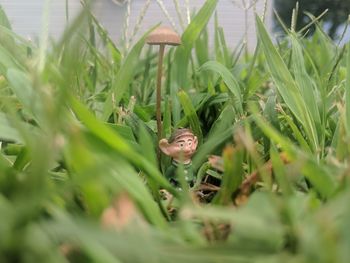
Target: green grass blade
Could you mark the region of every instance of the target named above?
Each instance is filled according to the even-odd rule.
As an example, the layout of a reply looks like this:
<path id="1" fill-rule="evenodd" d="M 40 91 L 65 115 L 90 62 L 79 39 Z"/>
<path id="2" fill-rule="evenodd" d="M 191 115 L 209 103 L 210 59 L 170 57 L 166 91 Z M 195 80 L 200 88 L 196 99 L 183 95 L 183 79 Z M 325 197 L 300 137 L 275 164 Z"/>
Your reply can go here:
<path id="1" fill-rule="evenodd" d="M 272 143 L 270 150 L 270 155 L 272 163 L 273 171 L 277 182 L 284 196 L 289 196 L 293 194 L 293 190 L 288 180 L 287 175 L 287 168 L 283 163 L 280 157 L 276 147 L 274 143 Z"/>
<path id="2" fill-rule="evenodd" d="M 112 113 L 113 109 L 113 103 L 117 107 L 121 99 L 124 95 L 128 88 L 134 76 L 134 72 L 135 72 L 139 65 L 139 58 L 143 47 L 145 43 L 145 40 L 148 35 L 156 26 L 146 32 L 134 46 L 130 51 L 127 56 L 124 62 L 116 75 L 114 84 L 111 90 L 109 91 L 107 99 L 105 103 L 103 117 L 102 115 L 102 120 L 107 120 Z M 111 98 L 114 97 L 114 99 Z"/>
<path id="3" fill-rule="evenodd" d="M 226 130 L 231 128 L 236 116 L 234 109 L 232 105 L 233 104 L 227 104 L 222 110 L 222 111 L 219 116 L 215 121 L 212 126 L 207 136 L 208 138 L 214 136 L 223 132 Z"/>
<path id="4" fill-rule="evenodd" d="M 202 143 L 203 136 L 202 133 L 199 120 L 195 109 L 192 104 L 191 100 L 188 95 L 185 91 L 179 91 L 178 94 L 179 99 L 184 111 L 184 113 L 192 130 L 196 136 L 197 136 L 199 145 Z"/>
<path id="5" fill-rule="evenodd" d="M 141 147 L 142 151 L 142 155 L 146 157 L 151 164 L 155 167 L 159 166 L 158 165 L 157 163 L 156 152 L 157 145 L 154 145 L 154 142 L 151 135 L 149 133 L 144 126 L 145 125 L 139 125 L 139 134 L 138 139 L 139 137 L 139 143 Z"/>
<path id="6" fill-rule="evenodd" d="M 40 72 L 43 70 L 45 65 L 47 56 L 46 55 L 48 47 L 49 33 L 49 17 L 51 0 L 45 0 L 44 3 L 43 11 L 42 16 L 42 26 L 40 38 L 39 57 L 39 61 L 38 68 Z"/>
<path id="7" fill-rule="evenodd" d="M 290 116 L 288 115 L 283 111 L 282 112 L 282 116 L 292 130 L 293 132 L 293 134 L 298 142 L 301 148 L 306 151 L 311 153 L 312 152 L 309 145 L 308 144 L 304 138 L 302 134 L 297 126 Z"/>
<path id="8" fill-rule="evenodd" d="M 313 150 L 316 152 L 319 146 L 318 141 L 317 132 L 314 121 L 313 121 L 308 108 L 304 100 L 296 83 L 288 69 L 282 58 L 274 46 L 269 36 L 263 23 L 260 18 L 256 15 L 256 22 L 258 35 L 261 45 L 269 70 L 278 90 L 288 107 L 294 115 L 300 122 L 304 128 L 309 142 Z"/>
<path id="9" fill-rule="evenodd" d="M 164 106 L 163 123 L 163 133 L 164 137 L 169 138 L 171 135 L 171 104 L 168 97 L 165 100 Z"/>
<path id="10" fill-rule="evenodd" d="M 346 56 L 347 62 L 347 74 L 345 86 L 345 122 L 348 136 L 350 136 L 350 42 L 347 46 L 347 58 Z"/>
<path id="11" fill-rule="evenodd" d="M 217 12 L 215 12 L 214 19 L 214 46 L 215 56 L 215 60 L 222 64 L 225 64 L 224 61 L 222 52 L 220 44 L 219 34 L 219 30 L 218 19 Z"/>
<path id="12" fill-rule="evenodd" d="M 11 68 L 19 69 L 23 69 L 22 65 L 18 62 L 14 56 L 5 48 L 1 45 L 0 46 L 0 72 L 2 75 L 6 75 L 8 69 Z"/>
<path id="13" fill-rule="evenodd" d="M 32 113 L 32 117 L 41 123 L 43 120 L 43 105 L 40 96 L 39 90 L 33 90 L 32 83 L 28 75 L 24 72 L 20 70 L 13 68 L 9 68 L 7 72 L 7 78 L 9 82 L 9 86 L 12 90 L 23 106 L 28 112 Z"/>
<path id="14" fill-rule="evenodd" d="M 205 63 L 205 62 L 209 60 L 209 51 L 208 40 L 208 29 L 206 28 L 204 29 L 203 29 L 202 33 L 195 43 L 195 51 L 198 64 L 201 65 Z"/>
<path id="15" fill-rule="evenodd" d="M 206 140 L 198 149 L 193 159 L 193 166 L 195 170 L 199 168 L 202 164 L 202 163 L 206 161 L 209 155 L 213 153 L 218 147 L 231 137 L 232 137 L 234 132 L 233 128 L 229 128 L 219 133 L 217 133 Z"/>
<path id="16" fill-rule="evenodd" d="M 19 133 L 18 132 L 11 124 L 4 113 L 0 112 L 0 140 L 9 140 L 17 142 L 22 142 L 22 140 Z"/>
<path id="17" fill-rule="evenodd" d="M 4 26 L 9 29 L 11 29 L 11 25 L 9 20 L 2 6 L 0 6 L 0 25 Z"/>
<path id="18" fill-rule="evenodd" d="M 171 84 L 170 93 L 173 105 L 173 117 L 176 124 L 180 118 L 180 110 L 177 106 L 178 102 L 176 96 L 179 89 L 188 90 L 189 86 L 188 73 L 188 67 L 190 59 L 192 49 L 196 41 L 199 37 L 202 31 L 206 26 L 216 7 L 218 0 L 207 0 L 188 26 L 185 30 L 181 38 L 182 44 L 176 48 L 176 51 L 174 57 L 174 64 L 172 67 L 172 71 L 171 75 L 173 80 Z"/>
<path id="19" fill-rule="evenodd" d="M 321 125 L 320 114 L 318 108 L 316 99 L 320 96 L 315 92 L 317 91 L 313 83 L 311 78 L 306 70 L 305 65 L 304 56 L 302 51 L 302 47 L 295 35 L 291 35 L 292 53 L 292 64 L 296 82 L 300 90 L 302 96 L 308 108 L 312 118 L 318 131 L 320 131 Z"/>
<path id="20" fill-rule="evenodd" d="M 240 87 L 237 81 L 231 72 L 223 65 L 218 62 L 214 61 L 209 61 L 200 67 L 200 71 L 205 71 L 207 70 L 215 72 L 219 74 L 222 78 L 228 88 L 235 97 L 237 101 L 236 105 L 235 105 L 239 113 L 243 114 L 242 97 Z"/>
<path id="21" fill-rule="evenodd" d="M 220 189 L 213 201 L 214 203 L 226 205 L 232 203 L 232 195 L 237 189 L 240 185 L 243 179 L 244 172 L 242 162 L 243 164 L 243 157 L 244 153 L 243 148 L 239 146 L 233 149 L 233 146 L 229 146 L 223 151 L 224 169 L 224 174 L 221 182 Z"/>

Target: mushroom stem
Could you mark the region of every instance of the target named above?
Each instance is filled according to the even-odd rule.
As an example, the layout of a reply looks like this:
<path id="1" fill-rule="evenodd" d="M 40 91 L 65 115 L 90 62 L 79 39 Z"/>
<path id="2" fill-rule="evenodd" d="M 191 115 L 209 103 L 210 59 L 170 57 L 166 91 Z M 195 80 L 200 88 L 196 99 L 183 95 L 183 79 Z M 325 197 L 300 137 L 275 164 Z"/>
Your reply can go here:
<path id="1" fill-rule="evenodd" d="M 159 49 L 158 65 L 157 80 L 156 100 L 156 117 L 157 125 L 158 140 L 159 142 L 162 138 L 162 134 L 161 105 L 161 90 L 162 70 L 162 66 L 164 54 L 165 46 L 165 44 L 160 44 Z M 158 158 L 159 161 L 160 159 L 160 151 L 159 147 L 157 152 Z"/>
<path id="2" fill-rule="evenodd" d="M 178 34 L 171 29 L 167 27 L 159 27 L 153 31 L 147 38 L 147 43 L 151 45 L 159 45 L 159 52 L 158 69 L 157 76 L 156 99 L 156 115 L 157 127 L 158 141 L 162 140 L 162 127 L 161 104 L 161 91 L 162 69 L 163 60 L 165 45 L 169 45 L 176 46 L 181 44 L 181 40 Z M 161 152 L 158 147 L 157 156 L 160 165 L 161 156 Z"/>

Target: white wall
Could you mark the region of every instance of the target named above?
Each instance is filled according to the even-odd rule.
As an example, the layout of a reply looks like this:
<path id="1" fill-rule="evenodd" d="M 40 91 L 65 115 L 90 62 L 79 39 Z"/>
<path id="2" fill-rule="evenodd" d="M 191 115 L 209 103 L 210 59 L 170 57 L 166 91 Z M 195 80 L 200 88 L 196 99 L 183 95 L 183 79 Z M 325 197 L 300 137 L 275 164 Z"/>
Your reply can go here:
<path id="1" fill-rule="evenodd" d="M 19 34 L 25 37 L 33 37 L 41 33 L 42 21 L 42 13 L 44 9 L 45 0 L 0 0 L 0 4 L 5 10 L 15 31 Z M 244 11 L 232 3 L 232 0 L 219 0 L 217 8 L 219 23 L 224 29 L 227 42 L 229 46 L 234 47 L 242 37 L 244 33 Z M 94 13 L 109 32 L 114 40 L 120 41 L 123 34 L 124 17 L 127 11 L 126 4 L 120 6 L 113 3 L 113 0 L 96 0 L 94 6 Z M 51 0 L 50 11 L 50 34 L 57 38 L 62 32 L 66 24 L 66 0 Z M 159 22 L 166 25 L 170 25 L 169 21 L 164 14 L 156 0 L 150 0 L 150 4 L 143 21 L 139 32 L 141 33 Z M 147 0 L 131 0 L 131 4 L 128 35 L 132 34 L 134 26 L 142 8 Z M 181 29 L 173 0 L 162 0 L 171 17 L 176 25 L 177 30 L 181 33 Z M 250 49 L 253 49 L 255 45 L 255 36 L 253 10 L 251 9 L 249 13 L 248 40 Z M 71 18 L 79 12 L 80 4 L 80 0 L 68 0 L 69 8 L 69 15 Z M 204 4 L 205 0 L 187 0 L 190 4 L 190 10 L 196 9 L 197 10 Z M 272 0 L 268 0 L 269 6 L 267 20 L 268 27 L 271 28 L 271 4 Z M 258 0 L 256 9 L 258 14 L 262 14 L 264 0 Z M 178 0 L 182 14 L 186 17 L 185 0 Z M 213 32 L 213 18 L 209 26 L 210 32 Z M 241 4 L 242 0 L 233 0 Z"/>
<path id="2" fill-rule="evenodd" d="M 15 32 L 25 37 L 33 37 L 41 33 L 42 27 L 42 15 L 44 8 L 44 0 L 0 0 L 0 4 L 5 11 L 8 17 Z M 65 25 L 65 0 L 55 0 L 51 2 L 50 14 L 50 33 L 55 36 L 60 35 Z M 80 6 L 79 1 L 69 1 L 72 14 L 76 14 Z"/>

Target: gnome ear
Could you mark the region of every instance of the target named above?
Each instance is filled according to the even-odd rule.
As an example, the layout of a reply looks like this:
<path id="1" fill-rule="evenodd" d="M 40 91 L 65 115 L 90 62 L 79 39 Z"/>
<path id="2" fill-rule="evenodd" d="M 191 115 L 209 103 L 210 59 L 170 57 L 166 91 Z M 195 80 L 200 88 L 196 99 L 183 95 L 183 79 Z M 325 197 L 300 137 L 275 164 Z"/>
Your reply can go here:
<path id="1" fill-rule="evenodd" d="M 192 149 L 193 151 L 196 150 L 198 144 L 198 140 L 196 136 L 194 136 L 193 144 L 192 145 Z"/>
<path id="2" fill-rule="evenodd" d="M 159 142 L 159 147 L 164 154 L 169 155 L 170 153 L 169 151 L 170 145 L 167 139 L 161 139 Z"/>

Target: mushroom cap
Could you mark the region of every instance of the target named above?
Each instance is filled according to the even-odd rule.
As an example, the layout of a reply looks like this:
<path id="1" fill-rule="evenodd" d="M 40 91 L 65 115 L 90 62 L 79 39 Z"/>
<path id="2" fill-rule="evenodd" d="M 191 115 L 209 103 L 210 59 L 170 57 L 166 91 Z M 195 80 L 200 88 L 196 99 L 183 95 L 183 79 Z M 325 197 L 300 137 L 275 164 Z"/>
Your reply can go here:
<path id="1" fill-rule="evenodd" d="M 148 36 L 146 40 L 147 43 L 151 45 L 158 45 L 163 44 L 172 45 L 176 46 L 181 44 L 181 40 L 180 37 L 175 31 L 168 27 L 164 26 L 159 26 L 159 27 L 152 31 Z"/>

